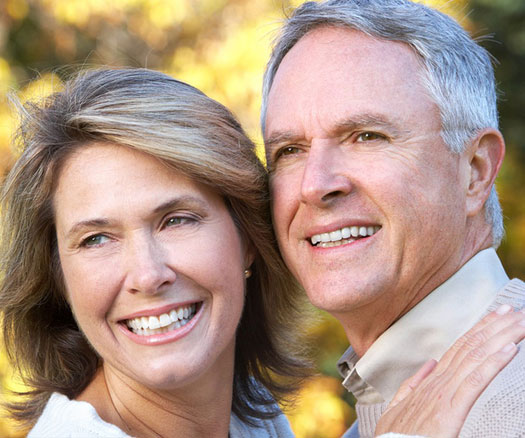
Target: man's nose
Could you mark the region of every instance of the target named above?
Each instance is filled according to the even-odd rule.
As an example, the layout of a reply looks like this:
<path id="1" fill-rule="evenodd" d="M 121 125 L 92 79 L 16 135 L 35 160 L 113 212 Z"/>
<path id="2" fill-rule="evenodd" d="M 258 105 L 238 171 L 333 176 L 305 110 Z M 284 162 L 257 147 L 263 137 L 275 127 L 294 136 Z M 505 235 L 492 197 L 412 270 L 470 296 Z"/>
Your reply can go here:
<path id="1" fill-rule="evenodd" d="M 125 288 L 128 292 L 137 293 L 156 294 L 175 282 L 177 273 L 169 266 L 166 253 L 164 249 L 152 236 L 135 239 L 126 246 L 126 252 L 125 256 L 126 264 L 126 269 Z"/>
<path id="2" fill-rule="evenodd" d="M 345 171 L 344 162 L 344 152 L 340 149 L 339 145 L 320 145 L 312 142 L 302 177 L 301 194 L 302 202 L 320 207 L 328 207 L 334 200 L 347 195 L 352 191 L 352 184 Z"/>

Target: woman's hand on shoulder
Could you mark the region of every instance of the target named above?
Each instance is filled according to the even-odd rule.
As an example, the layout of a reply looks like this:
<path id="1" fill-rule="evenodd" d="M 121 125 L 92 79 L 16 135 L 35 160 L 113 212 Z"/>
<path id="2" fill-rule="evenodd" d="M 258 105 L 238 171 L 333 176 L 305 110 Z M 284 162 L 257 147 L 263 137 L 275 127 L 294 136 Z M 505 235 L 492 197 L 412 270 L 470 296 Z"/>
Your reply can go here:
<path id="1" fill-rule="evenodd" d="M 376 427 L 376 436 L 389 432 L 396 432 L 402 434 L 444 438 L 448 437 L 453 438 L 457 437 L 470 410 L 477 399 L 493 379 L 512 359 L 518 351 L 517 343 L 525 338 L 525 311 L 513 312 L 510 306 L 504 305 L 486 316 L 464 335 L 446 352 L 439 362 L 431 360 L 424 364 L 418 372 L 403 383 Z"/>

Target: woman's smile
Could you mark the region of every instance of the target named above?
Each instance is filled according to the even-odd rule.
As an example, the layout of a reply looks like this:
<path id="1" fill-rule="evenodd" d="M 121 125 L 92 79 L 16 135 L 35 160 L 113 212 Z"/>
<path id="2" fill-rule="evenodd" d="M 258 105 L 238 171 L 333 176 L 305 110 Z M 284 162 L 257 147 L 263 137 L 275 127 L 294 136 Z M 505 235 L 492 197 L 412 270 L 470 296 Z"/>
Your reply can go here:
<path id="1" fill-rule="evenodd" d="M 185 306 L 179 306 L 175 307 L 168 312 L 157 315 L 136 317 L 123 321 L 130 331 L 141 336 L 148 336 L 168 332 L 185 325 L 187 323 L 192 319 L 196 312 L 196 304 L 193 304 Z"/>
<path id="2" fill-rule="evenodd" d="M 119 327 L 123 333 L 127 336 L 134 342 L 145 345 L 158 345 L 176 341 L 185 336 L 193 329 L 200 319 L 203 302 L 198 302 L 189 305 L 176 307 L 169 311 L 158 316 L 142 316 L 124 320 L 119 323 Z"/>

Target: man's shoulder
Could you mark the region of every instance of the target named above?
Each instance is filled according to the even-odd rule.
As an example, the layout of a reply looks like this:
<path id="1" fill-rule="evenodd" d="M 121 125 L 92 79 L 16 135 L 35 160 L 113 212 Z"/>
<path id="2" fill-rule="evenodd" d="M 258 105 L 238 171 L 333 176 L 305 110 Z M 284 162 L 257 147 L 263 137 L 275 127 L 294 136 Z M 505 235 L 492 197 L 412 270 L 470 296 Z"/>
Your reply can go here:
<path id="1" fill-rule="evenodd" d="M 525 307 L 525 282 L 517 278 L 512 278 L 514 279 L 508 281 L 497 294 L 495 299 L 485 312 L 487 313 L 496 310 L 500 305 L 505 304 L 510 304 L 513 308 L 518 309 Z"/>
<path id="2" fill-rule="evenodd" d="M 475 403 L 460 433 L 460 438 L 502 437 L 500 438 L 524 436 L 525 428 L 525 340 L 519 344 L 519 350 L 516 356 L 495 378 Z"/>

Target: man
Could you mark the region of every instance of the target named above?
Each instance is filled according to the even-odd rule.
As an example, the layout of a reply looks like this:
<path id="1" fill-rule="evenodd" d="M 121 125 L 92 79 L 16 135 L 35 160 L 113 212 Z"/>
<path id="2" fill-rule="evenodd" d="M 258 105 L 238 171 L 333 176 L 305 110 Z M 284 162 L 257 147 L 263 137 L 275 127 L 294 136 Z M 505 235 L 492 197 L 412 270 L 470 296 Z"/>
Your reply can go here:
<path id="1" fill-rule="evenodd" d="M 429 358 L 439 358 L 454 341 L 486 313 L 503 303 L 522 308 L 525 301 L 525 282 L 508 279 L 495 252 L 503 236 L 502 214 L 493 184 L 504 157 L 504 141 L 498 127 L 495 86 L 490 57 L 454 20 L 430 8 L 407 0 L 331 0 L 321 3 L 305 3 L 287 20 L 268 64 L 264 80 L 262 122 L 271 180 L 275 229 L 285 261 L 305 289 L 312 304 L 332 314 L 342 323 L 351 346 L 338 363 L 347 389 L 356 396 L 358 420 L 347 436 L 373 436 L 376 423 L 402 381 L 414 373 Z M 459 436 L 511 437 L 525 434 L 525 354 L 522 350 L 477 400 Z"/>

